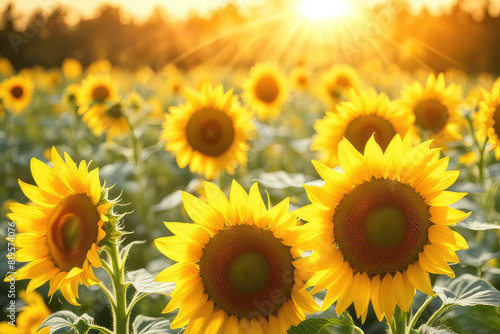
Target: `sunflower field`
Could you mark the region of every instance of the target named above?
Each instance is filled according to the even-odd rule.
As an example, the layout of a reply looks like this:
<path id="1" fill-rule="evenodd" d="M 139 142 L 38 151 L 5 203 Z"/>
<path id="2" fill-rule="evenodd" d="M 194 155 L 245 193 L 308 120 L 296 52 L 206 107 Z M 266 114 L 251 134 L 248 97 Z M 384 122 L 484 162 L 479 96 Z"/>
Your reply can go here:
<path id="1" fill-rule="evenodd" d="M 286 1 L 244 7 L 239 1 L 219 3 L 209 18 L 195 17 L 171 22 L 155 18 L 142 25 L 121 22 L 112 6 L 102 9 L 101 16 L 71 25 L 58 20 L 64 11 L 60 7 L 49 15 L 37 14 L 23 29 L 16 25 L 12 4 L 4 11 L 0 65 L 0 246 L 2 278 L 0 334 L 55 333 L 155 334 L 160 333 L 229 333 L 289 334 L 345 333 L 438 334 L 500 333 L 500 72 L 496 42 L 474 59 L 468 56 L 469 48 L 477 40 L 499 41 L 498 29 L 500 18 L 487 14 L 479 17 L 459 0 L 448 15 L 414 14 L 399 1 L 380 2 L 375 8 L 359 8 L 346 1 Z M 127 38 L 150 35 L 153 30 L 163 32 L 128 48 Z M 383 30 L 356 31 L 371 22 L 387 25 Z M 450 21 L 476 28 L 454 33 Z M 418 26 L 429 28 L 427 38 L 412 30 Z M 368 31 L 370 43 L 359 42 Z M 449 40 L 437 38 L 447 31 Z"/>

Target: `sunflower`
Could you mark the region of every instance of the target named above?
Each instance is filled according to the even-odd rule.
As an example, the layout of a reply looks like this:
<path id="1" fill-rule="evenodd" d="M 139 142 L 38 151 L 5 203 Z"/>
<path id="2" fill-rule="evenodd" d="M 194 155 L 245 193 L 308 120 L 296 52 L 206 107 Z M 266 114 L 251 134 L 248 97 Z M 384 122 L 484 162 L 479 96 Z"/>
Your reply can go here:
<path id="1" fill-rule="evenodd" d="M 204 84 L 201 88 L 201 92 L 192 91 L 188 92 L 186 105 L 170 108 L 163 126 L 161 139 L 167 140 L 165 149 L 176 154 L 177 163 L 180 168 L 184 168 L 189 164 L 190 171 L 205 175 L 209 179 L 213 179 L 215 175 L 221 171 L 225 170 L 232 174 L 236 165 L 245 165 L 247 160 L 247 151 L 250 146 L 246 143 L 254 129 L 250 119 L 251 115 L 242 108 L 236 97 L 232 95 L 232 89 L 225 94 L 221 85 L 214 88 L 209 84 Z"/>
<path id="2" fill-rule="evenodd" d="M 38 186 L 31 185 L 19 180 L 21 188 L 27 197 L 38 205 L 30 206 L 19 204 L 11 204 L 12 213 L 7 216 L 15 222 L 19 232 L 16 236 L 14 243 L 18 249 L 15 254 L 16 261 L 29 263 L 4 280 L 17 280 L 30 279 L 27 289 L 27 294 L 50 280 L 49 297 L 59 289 L 68 302 L 77 306 L 78 286 L 80 282 L 87 286 L 99 282 L 93 273 L 92 267 L 100 267 L 101 263 L 98 254 L 102 244 L 106 239 L 107 232 L 113 236 L 116 220 L 109 210 L 115 204 L 107 200 L 107 189 L 101 187 L 97 168 L 89 172 L 85 160 L 78 167 L 66 153 L 65 162 L 53 147 L 52 152 L 53 169 L 35 158 L 31 159 L 31 168 L 34 179 Z"/>
<path id="3" fill-rule="evenodd" d="M 335 112 L 327 112 L 325 117 L 314 124 L 314 127 L 318 134 L 311 145 L 311 149 L 315 151 L 320 151 L 323 155 L 322 161 L 333 168 L 339 164 L 338 151 L 338 144 L 343 137 L 347 138 L 359 152 L 363 153 L 367 141 L 375 132 L 375 138 L 378 144 L 385 150 L 392 139 L 398 133 L 402 135 L 406 133 L 412 124 L 414 117 L 410 112 L 403 110 L 394 108 L 394 105 L 383 92 L 379 95 L 373 90 L 359 92 L 351 91 L 349 95 L 351 101 L 340 103 L 337 107 Z"/>
<path id="4" fill-rule="evenodd" d="M 63 73 L 66 78 L 75 79 L 79 77 L 81 75 L 82 71 L 82 64 L 77 59 L 71 58 L 65 58 L 62 63 L 61 68 L 61 69 Z"/>
<path id="5" fill-rule="evenodd" d="M 46 318 L 52 314 L 52 313 L 45 303 L 42 296 L 35 291 L 33 291 L 28 294 L 23 289 L 19 295 L 26 304 L 16 318 L 16 326 L 11 325 L 6 321 L 0 323 L 0 333 L 21 334 L 50 334 L 50 327 L 45 327 L 42 329 L 38 330 L 40 326 Z"/>
<path id="6" fill-rule="evenodd" d="M 33 84 L 31 80 L 23 76 L 17 75 L 18 76 L 11 77 L 3 81 L 0 86 L 0 95 L 6 108 L 14 111 L 18 113 L 27 107 L 31 101 L 32 96 L 33 92 Z"/>
<path id="7" fill-rule="evenodd" d="M 348 65 L 337 65 L 332 67 L 322 76 L 317 89 L 318 96 L 326 103 L 332 106 L 334 106 L 344 98 L 351 89 L 358 91 L 361 85 L 361 81 L 357 72 L 354 68 Z"/>
<path id="8" fill-rule="evenodd" d="M 298 90 L 307 90 L 309 87 L 311 83 L 311 74 L 308 68 L 304 66 L 296 66 L 298 67 L 294 67 L 290 73 L 290 77 L 289 79 L 293 87 L 297 89 Z"/>
<path id="9" fill-rule="evenodd" d="M 116 84 L 109 76 L 94 75 L 90 74 L 86 79 L 82 80 L 81 84 L 81 88 L 77 100 L 78 104 L 84 108 L 88 108 L 92 104 L 98 104 L 110 101 L 114 101 L 118 99 Z"/>
<path id="10" fill-rule="evenodd" d="M 171 299 L 163 312 L 167 313 L 179 308 L 179 312 L 171 327 L 177 328 L 188 325 L 185 333 L 284 333 L 291 325 L 295 325 L 304 319 L 304 312 L 312 313 L 317 311 L 318 307 L 303 285 L 303 273 L 294 266 L 294 258 L 300 255 L 299 249 L 300 245 L 295 238 L 289 238 L 296 224 L 296 218 L 288 212 L 288 198 L 268 211 L 265 207 L 257 185 L 253 185 L 248 195 L 237 182 L 233 181 L 229 201 L 218 187 L 208 182 L 204 183 L 208 204 L 187 193 L 182 193 L 185 209 L 195 223 L 165 223 L 175 236 L 156 239 L 155 244 L 164 255 L 178 262 L 159 273 L 155 280 L 165 282 L 177 282 Z"/>
<path id="11" fill-rule="evenodd" d="M 287 96 L 286 78 L 277 65 L 272 63 L 257 63 L 250 71 L 248 79 L 244 82 L 244 91 L 242 95 L 245 100 L 257 113 L 259 120 L 273 120 L 279 115 L 282 106 Z"/>
<path id="12" fill-rule="evenodd" d="M 444 74 L 440 73 L 437 78 L 433 73 L 430 73 L 425 88 L 419 82 L 415 81 L 411 86 L 407 85 L 401 94 L 399 101 L 400 107 L 411 112 L 415 115 L 415 124 L 422 138 L 434 139 L 434 144 L 445 149 L 445 144 L 462 138 L 459 132 L 462 124 L 462 118 L 459 111 L 458 106 L 462 101 L 462 93 L 461 88 L 452 83 L 446 88 Z"/>
<path id="13" fill-rule="evenodd" d="M 115 102 L 114 103 L 96 104 L 85 111 L 82 117 L 82 121 L 86 123 L 93 132 L 96 137 L 100 136 L 104 131 L 106 134 L 106 139 L 109 143 L 116 136 L 122 136 L 127 134 L 130 128 L 125 115 L 125 111 L 121 102 Z"/>
<path id="14" fill-rule="evenodd" d="M 468 248 L 466 240 L 448 226 L 465 218 L 469 215 L 448 206 L 467 194 L 444 191 L 458 178 L 459 171 L 447 171 L 449 158 L 437 159 L 435 153 L 439 148 L 430 149 L 431 141 L 412 147 L 409 135 L 402 140 L 398 133 L 388 146 L 384 154 L 373 135 L 368 141 L 363 155 L 345 138 L 339 145 L 339 155 L 343 173 L 338 172 L 318 162 L 312 161 L 317 171 L 326 183 L 320 187 L 304 185 L 312 204 L 292 212 L 308 223 L 296 234 L 313 241 L 309 246 L 314 252 L 302 265 L 315 271 L 314 276 L 305 284 L 312 287 L 313 294 L 326 288 L 327 292 L 322 308 L 326 309 L 337 300 L 336 311 L 339 315 L 353 302 L 358 316 L 365 320 L 370 300 L 380 322 L 384 316 L 390 323 L 397 304 L 405 312 L 409 310 L 416 288 L 429 295 L 434 295 L 428 273 L 445 274 L 454 278 L 454 273 L 447 262 L 459 263 L 455 251 Z"/>
<path id="15" fill-rule="evenodd" d="M 492 143 L 496 159 L 500 160 L 500 79 L 497 79 L 493 86 L 491 92 L 484 89 L 482 90 L 483 94 L 483 101 L 480 102 L 478 111 L 475 115 L 475 122 L 478 126 L 478 135 L 484 138 L 485 140 L 487 136 Z"/>

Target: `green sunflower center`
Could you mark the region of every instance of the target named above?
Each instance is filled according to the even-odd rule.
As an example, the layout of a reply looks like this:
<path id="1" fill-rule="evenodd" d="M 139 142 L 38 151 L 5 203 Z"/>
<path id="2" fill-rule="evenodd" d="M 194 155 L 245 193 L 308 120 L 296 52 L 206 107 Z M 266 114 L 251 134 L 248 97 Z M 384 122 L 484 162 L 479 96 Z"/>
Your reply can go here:
<path id="1" fill-rule="evenodd" d="M 102 85 L 99 85 L 93 89 L 91 95 L 93 100 L 95 101 L 102 102 L 108 98 L 110 93 L 107 87 Z"/>
<path id="2" fill-rule="evenodd" d="M 24 90 L 23 89 L 21 86 L 15 86 L 11 88 L 11 94 L 14 98 L 18 99 L 22 97 L 23 95 Z"/>
<path id="3" fill-rule="evenodd" d="M 92 244 L 96 243 L 98 234 L 98 224 L 100 217 L 96 207 L 91 200 L 86 194 L 74 194 L 63 199 L 54 209 L 49 219 L 49 224 L 47 234 L 47 246 L 51 257 L 55 264 L 63 271 L 69 272 L 74 267 L 82 268 L 83 264 L 87 257 L 87 253 L 91 248 Z"/>
<path id="4" fill-rule="evenodd" d="M 292 264 L 293 258 L 290 252 L 290 247 L 284 245 L 281 240 L 276 238 L 271 231 L 248 225 L 237 225 L 223 230 L 210 239 L 199 262 L 200 268 L 200 275 L 206 292 L 211 300 L 221 309 L 230 314 L 240 317 L 246 317 L 267 316 L 276 312 L 287 299 L 291 298 L 291 292 L 294 282 L 294 268 Z"/>
<path id="5" fill-rule="evenodd" d="M 497 106 L 494 112 L 492 117 L 494 122 L 493 127 L 494 131 L 498 138 L 500 138 L 500 106 Z"/>
<path id="6" fill-rule="evenodd" d="M 392 124 L 385 118 L 375 115 L 367 115 L 365 116 L 361 116 L 356 118 L 350 122 L 345 133 L 345 136 L 360 153 L 364 153 L 365 146 L 370 137 L 375 133 L 375 140 L 384 151 L 397 133 Z"/>
<path id="7" fill-rule="evenodd" d="M 415 116 L 415 124 L 421 128 L 425 130 L 429 130 L 435 133 L 441 131 L 446 124 L 449 118 L 448 108 L 439 101 L 435 100 L 426 100 L 418 103 L 414 110 Z"/>
<path id="8" fill-rule="evenodd" d="M 202 109 L 194 113 L 187 124 L 186 131 L 187 140 L 194 150 L 196 150 L 205 155 L 215 157 L 219 156 L 226 152 L 231 146 L 233 142 L 235 133 L 233 125 L 233 121 L 224 111 L 208 108 L 206 109 Z"/>
<path id="9" fill-rule="evenodd" d="M 278 97 L 279 93 L 279 87 L 274 77 L 267 75 L 265 75 L 257 80 L 255 87 L 255 94 L 258 99 L 266 103 L 271 103 Z"/>
<path id="10" fill-rule="evenodd" d="M 386 179 L 374 179 L 358 186 L 351 192 L 343 197 L 336 209 L 333 219 L 335 240 L 346 261 L 354 268 L 369 275 L 373 275 L 403 271 L 413 262 L 418 259 L 418 255 L 427 241 L 428 228 L 431 224 L 430 220 L 429 207 L 421 196 L 409 185 Z"/>
<path id="11" fill-rule="evenodd" d="M 116 118 L 116 119 L 124 117 L 123 116 L 123 114 L 122 109 L 120 104 L 116 104 L 107 109 L 106 114 L 108 116 L 112 118 Z"/>

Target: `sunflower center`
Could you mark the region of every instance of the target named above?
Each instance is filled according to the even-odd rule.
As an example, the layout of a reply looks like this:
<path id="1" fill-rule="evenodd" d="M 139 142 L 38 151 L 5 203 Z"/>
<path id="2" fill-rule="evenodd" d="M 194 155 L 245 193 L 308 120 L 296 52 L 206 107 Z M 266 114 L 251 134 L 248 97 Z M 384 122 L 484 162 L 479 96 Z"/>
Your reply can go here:
<path id="1" fill-rule="evenodd" d="M 497 106 L 492 117 L 494 122 L 493 127 L 494 131 L 498 138 L 500 138 L 500 106 Z"/>
<path id="2" fill-rule="evenodd" d="M 122 110 L 120 104 L 116 104 L 107 109 L 106 114 L 108 116 L 112 118 L 122 118 L 123 116 Z"/>
<path id="3" fill-rule="evenodd" d="M 327 91 L 330 97 L 335 100 L 339 100 L 341 96 L 341 91 L 340 87 L 336 84 L 332 83 L 327 86 Z"/>
<path id="4" fill-rule="evenodd" d="M 340 76 L 336 79 L 336 83 L 338 87 L 339 86 L 343 88 L 347 88 L 351 86 L 351 82 L 349 78 L 345 76 Z"/>
<path id="5" fill-rule="evenodd" d="M 207 108 L 195 112 L 191 117 L 187 125 L 186 130 L 187 142 L 196 150 L 205 155 L 215 157 L 219 156 L 228 150 L 233 143 L 234 135 L 233 121 L 227 114 L 219 110 Z"/>
<path id="6" fill-rule="evenodd" d="M 360 153 L 364 153 L 365 146 L 370 137 L 375 133 L 375 139 L 384 152 L 396 133 L 396 132 L 393 126 L 388 120 L 376 115 L 367 115 L 356 118 L 350 122 L 345 133 L 345 136 Z"/>
<path id="7" fill-rule="evenodd" d="M 257 253 L 251 252 L 244 253 L 236 257 L 229 266 L 228 273 L 230 284 L 238 291 L 244 293 L 254 293 L 262 290 L 267 283 L 269 276 L 269 267 L 268 263 L 264 257 Z"/>
<path id="8" fill-rule="evenodd" d="M 292 264 L 293 258 L 290 252 L 290 247 L 284 245 L 281 240 L 276 238 L 271 231 L 248 225 L 237 225 L 223 230 L 210 239 L 199 262 L 200 268 L 200 275 L 206 292 L 211 300 L 221 309 L 230 314 L 240 317 L 246 317 L 267 316 L 276 312 L 287 299 L 291 298 L 291 292 L 294 282 L 294 268 Z"/>
<path id="9" fill-rule="evenodd" d="M 309 80 L 307 76 L 305 75 L 299 75 L 297 78 L 297 82 L 300 87 L 303 87 L 308 85 Z"/>
<path id="10" fill-rule="evenodd" d="M 107 87 L 103 86 L 96 86 L 92 91 L 92 99 L 95 101 L 102 102 L 107 98 L 109 97 L 109 91 Z"/>
<path id="11" fill-rule="evenodd" d="M 96 207 L 91 200 L 86 194 L 74 194 L 63 199 L 54 209 L 49 219 L 49 225 L 47 235 L 47 246 L 51 257 L 55 264 L 63 271 L 69 272 L 74 267 L 82 268 L 83 264 L 87 257 L 87 253 L 91 248 L 92 244 L 96 242 L 98 233 L 98 224 L 100 217 Z"/>
<path id="12" fill-rule="evenodd" d="M 420 101 L 415 108 L 415 123 L 420 127 L 425 130 L 429 130 L 435 132 L 439 132 L 446 124 L 448 120 L 449 116 L 448 109 L 440 102 L 436 100 L 428 100 L 426 101 Z"/>
<path id="13" fill-rule="evenodd" d="M 358 186 L 348 194 L 344 196 L 337 207 L 333 218 L 335 242 L 346 260 L 354 269 L 372 275 L 403 271 L 413 262 L 418 259 L 418 255 L 427 241 L 428 228 L 430 227 L 430 220 L 429 208 L 422 197 L 410 186 L 393 180 L 375 178 Z"/>
<path id="14" fill-rule="evenodd" d="M 14 98 L 18 99 L 22 97 L 24 91 L 22 87 L 18 86 L 15 86 L 11 88 L 11 94 Z"/>
<path id="15" fill-rule="evenodd" d="M 258 99 L 266 103 L 272 103 L 277 97 L 279 93 L 279 87 L 276 81 L 273 77 L 269 76 L 263 76 L 259 78 L 255 86 L 255 94 Z"/>

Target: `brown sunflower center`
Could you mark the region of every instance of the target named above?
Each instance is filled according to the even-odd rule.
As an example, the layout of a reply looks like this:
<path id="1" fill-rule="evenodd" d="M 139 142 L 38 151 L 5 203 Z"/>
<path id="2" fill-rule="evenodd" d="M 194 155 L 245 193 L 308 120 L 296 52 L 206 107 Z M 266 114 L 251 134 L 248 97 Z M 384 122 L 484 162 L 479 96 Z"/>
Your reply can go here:
<path id="1" fill-rule="evenodd" d="M 300 74 L 296 79 L 296 83 L 297 81 L 298 86 L 303 87 L 307 86 L 309 82 L 309 79 L 307 75 L 303 74 Z"/>
<path id="2" fill-rule="evenodd" d="M 107 87 L 102 85 L 99 85 L 93 89 L 91 94 L 94 101 L 103 102 L 107 98 L 109 97 L 110 93 Z"/>
<path id="3" fill-rule="evenodd" d="M 375 133 L 375 140 L 384 151 L 397 133 L 391 123 L 386 119 L 376 115 L 367 115 L 356 118 L 350 122 L 345 133 L 345 136 L 360 153 L 364 153 L 366 143 L 371 136 Z"/>
<path id="4" fill-rule="evenodd" d="M 208 108 L 197 111 L 193 114 L 187 124 L 186 131 L 187 140 L 194 150 L 196 150 L 205 155 L 215 157 L 219 156 L 228 150 L 232 144 L 235 133 L 234 134 L 233 120 L 225 113 L 219 110 Z"/>
<path id="5" fill-rule="evenodd" d="M 341 75 L 336 79 L 336 83 L 338 87 L 339 86 L 343 88 L 346 88 L 351 87 L 351 81 L 347 76 Z"/>
<path id="6" fill-rule="evenodd" d="M 500 106 L 497 106 L 492 117 L 494 122 L 493 127 L 494 131 L 498 138 L 500 138 Z"/>
<path id="7" fill-rule="evenodd" d="M 247 317 L 266 316 L 277 312 L 280 307 L 287 299 L 291 298 L 291 292 L 294 282 L 294 268 L 292 264 L 293 258 L 290 252 L 290 247 L 284 245 L 281 240 L 276 238 L 271 231 L 248 225 L 239 225 L 222 230 L 209 241 L 199 262 L 200 268 L 200 275 L 206 292 L 211 300 L 220 308 L 230 314 L 240 317 Z"/>
<path id="8" fill-rule="evenodd" d="M 409 185 L 386 179 L 374 179 L 358 186 L 350 193 L 344 196 L 337 207 L 333 218 L 335 242 L 346 260 L 355 269 L 361 272 L 365 272 L 369 275 L 392 273 L 405 270 L 413 261 L 417 260 L 419 254 L 427 240 L 427 236 L 430 225 L 429 207 L 421 196 Z"/>
<path id="9" fill-rule="evenodd" d="M 426 100 L 418 103 L 414 110 L 415 116 L 415 124 L 421 128 L 425 130 L 429 130 L 436 133 L 442 130 L 442 129 L 446 124 L 449 118 L 448 108 L 440 102 L 436 100 Z"/>
<path id="10" fill-rule="evenodd" d="M 20 86 L 15 86 L 11 88 L 11 94 L 14 98 L 18 99 L 22 97 L 24 92 L 23 88 Z"/>
<path id="11" fill-rule="evenodd" d="M 112 118 L 117 118 L 115 119 L 122 118 L 123 116 L 122 109 L 120 104 L 116 104 L 107 109 L 106 114 L 108 116 Z"/>
<path id="12" fill-rule="evenodd" d="M 258 79 L 255 88 L 255 94 L 258 99 L 266 103 L 271 103 L 278 97 L 279 93 L 279 86 L 274 77 L 266 75 Z"/>
<path id="13" fill-rule="evenodd" d="M 98 232 L 98 224 L 100 217 L 96 207 L 91 200 L 86 194 L 73 194 L 63 199 L 54 209 L 49 219 L 49 224 L 47 234 L 47 246 L 51 257 L 55 264 L 63 271 L 69 272 L 74 267 L 82 268 L 84 262 L 87 257 L 87 252 L 97 240 Z"/>

